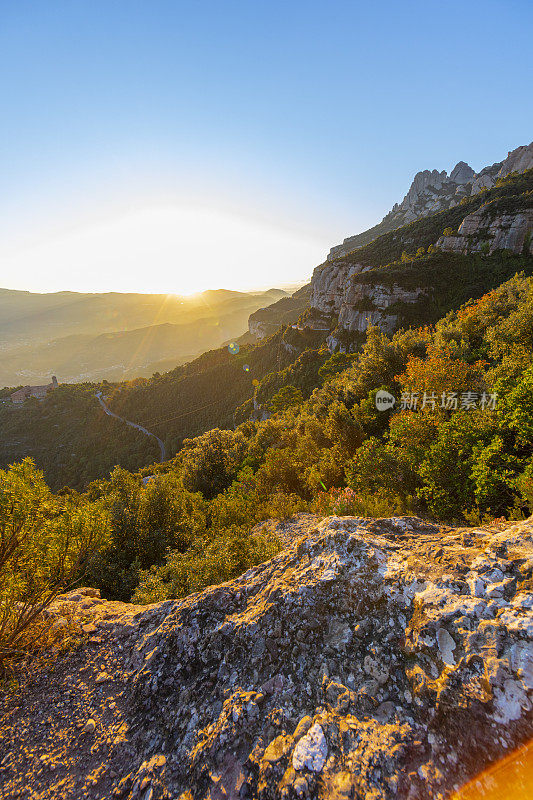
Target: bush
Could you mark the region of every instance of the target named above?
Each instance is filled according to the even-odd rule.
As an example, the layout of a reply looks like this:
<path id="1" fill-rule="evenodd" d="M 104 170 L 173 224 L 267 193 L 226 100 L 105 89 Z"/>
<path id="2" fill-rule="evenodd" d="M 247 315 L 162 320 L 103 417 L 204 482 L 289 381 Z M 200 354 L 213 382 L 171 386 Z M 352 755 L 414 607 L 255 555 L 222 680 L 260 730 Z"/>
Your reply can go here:
<path id="1" fill-rule="evenodd" d="M 384 490 L 371 494 L 359 493 L 349 488 L 337 488 L 318 494 L 311 506 L 312 512 L 320 515 L 359 516 L 378 518 L 395 516 L 401 514 L 412 514 L 414 509 L 414 502 L 412 498 L 402 498 L 390 491 Z"/>
<path id="2" fill-rule="evenodd" d="M 285 386 L 280 389 L 272 398 L 269 404 L 270 411 L 274 414 L 285 410 L 293 406 L 297 406 L 303 404 L 303 395 L 301 390 L 294 386 Z"/>
<path id="3" fill-rule="evenodd" d="M 0 472 L 0 673 L 5 673 L 10 662 L 31 652 L 47 625 L 43 619 L 43 612 L 57 596 L 83 574 L 90 555 L 102 545 L 107 529 L 105 511 L 100 503 L 75 506 L 70 500 L 53 495 L 45 483 L 42 472 L 38 471 L 32 461 L 28 459 Z"/>
<path id="4" fill-rule="evenodd" d="M 238 576 L 254 565 L 272 557 L 281 549 L 280 541 L 269 532 L 253 534 L 237 526 L 232 526 L 210 541 L 206 540 L 198 543 L 184 553 L 171 552 L 162 567 L 155 567 L 141 574 L 141 580 L 133 598 L 134 602 L 149 603 L 172 598 L 180 598 L 214 584 L 218 584 Z"/>
<path id="5" fill-rule="evenodd" d="M 138 583 L 141 570 L 145 570 L 155 564 L 162 564 L 169 549 L 183 552 L 199 537 L 204 536 L 206 529 L 206 505 L 200 494 L 189 492 L 183 489 L 179 473 L 175 471 L 156 476 L 144 488 L 139 478 L 117 467 L 112 474 L 105 497 L 105 502 L 108 513 L 108 539 L 105 547 L 91 559 L 88 571 L 88 581 L 99 589 L 106 598 L 129 601 Z"/>

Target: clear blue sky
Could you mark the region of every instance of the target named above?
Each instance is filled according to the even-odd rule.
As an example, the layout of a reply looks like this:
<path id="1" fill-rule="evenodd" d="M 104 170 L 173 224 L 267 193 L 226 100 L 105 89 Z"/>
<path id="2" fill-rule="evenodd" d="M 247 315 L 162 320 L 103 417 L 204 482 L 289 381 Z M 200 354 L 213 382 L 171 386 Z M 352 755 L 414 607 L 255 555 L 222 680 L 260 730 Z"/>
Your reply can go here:
<path id="1" fill-rule="evenodd" d="M 203 209 L 195 232 L 201 230 L 204 211 L 252 220 L 258 231 L 271 229 L 308 244 L 310 257 L 346 236 L 371 226 L 404 195 L 415 172 L 425 168 L 451 169 L 462 158 L 475 169 L 504 158 L 508 150 L 533 139 L 532 62 L 533 5 L 527 0 L 424 2 L 317 2 L 313 0 L 225 0 L 185 2 L 181 0 L 0 0 L 0 62 L 2 73 L 0 143 L 2 190 L 0 202 L 0 256 L 61 234 L 67 227 L 85 226 L 163 205 Z M 16 272 L 0 258 L 0 286 L 46 289 L 48 285 L 36 279 L 38 263 Z M 193 284 L 181 281 L 179 242 L 172 241 L 176 290 Z M 94 289 L 113 288 L 108 264 L 101 275 L 95 262 Z M 57 278 L 78 289 L 75 263 L 70 275 L 59 272 Z M 263 266 L 256 285 L 270 282 Z M 242 282 L 242 265 L 236 268 L 236 283 Z M 287 281 L 299 277 L 287 268 Z"/>

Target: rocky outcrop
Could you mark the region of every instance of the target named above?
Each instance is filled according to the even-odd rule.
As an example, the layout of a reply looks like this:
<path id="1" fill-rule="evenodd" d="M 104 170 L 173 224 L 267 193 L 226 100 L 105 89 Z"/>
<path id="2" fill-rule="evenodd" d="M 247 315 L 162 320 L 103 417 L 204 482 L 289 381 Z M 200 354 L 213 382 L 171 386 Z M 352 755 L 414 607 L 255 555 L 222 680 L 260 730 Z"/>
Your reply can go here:
<path id="1" fill-rule="evenodd" d="M 272 331 L 272 325 L 269 321 L 258 318 L 257 312 L 255 312 L 255 316 L 253 315 L 249 318 L 248 325 L 249 333 L 258 341 L 269 335 Z M 263 312 L 263 309 L 259 310 Z"/>
<path id="2" fill-rule="evenodd" d="M 480 171 L 475 177 L 472 182 L 471 194 L 475 194 L 485 188 L 491 188 L 498 179 L 507 177 L 510 173 L 515 172 L 521 173 L 533 167 L 533 142 L 528 145 L 521 146 L 509 152 L 505 160 L 487 167 Z"/>
<path id="3" fill-rule="evenodd" d="M 445 171 L 425 170 L 416 174 L 409 190 L 401 203 L 394 205 L 392 209 L 377 226 L 361 234 L 346 238 L 342 244 L 331 248 L 328 259 L 332 261 L 366 244 L 381 235 L 411 222 L 421 217 L 456 206 L 462 198 L 476 194 L 484 188 L 491 188 L 499 178 L 505 177 L 512 172 L 523 172 L 533 167 L 533 141 L 530 145 L 521 146 L 510 152 L 504 161 L 486 167 L 476 174 L 465 162 L 461 161 L 454 167 L 449 176 Z"/>
<path id="4" fill-rule="evenodd" d="M 56 796 L 153 800 L 181 797 L 185 800 L 337 798 L 440 800 L 533 734 L 533 520 L 468 529 L 448 529 L 409 517 L 377 520 L 332 517 L 321 520 L 304 515 L 276 528 L 287 548 L 270 561 L 255 567 L 237 579 L 183 599 L 144 608 L 106 602 L 82 589 L 63 599 L 87 637 L 75 650 L 62 653 L 53 667 L 34 669 L 23 684 L 24 702 L 16 695 L 3 699 L 3 751 L 0 755 L 0 790 L 3 798 Z"/>
<path id="5" fill-rule="evenodd" d="M 378 325 L 387 333 L 395 330 L 399 321 L 399 315 L 391 307 L 398 303 L 414 303 L 426 292 L 423 288 L 407 290 L 397 284 L 385 285 L 358 281 L 358 276 L 372 269 L 358 264 L 349 264 L 343 261 L 323 264 L 315 270 L 312 280 L 311 308 L 323 313 L 325 317 L 335 315 L 338 320 L 338 327 L 348 332 L 364 332 L 369 324 Z M 332 339 L 328 345 L 332 347 Z"/>
<path id="6" fill-rule="evenodd" d="M 522 211 L 510 213 L 496 213 L 490 206 L 481 208 L 465 217 L 456 234 L 440 237 L 436 246 L 445 251 L 465 254 L 476 252 L 490 254 L 498 250 L 506 250 L 518 254 L 525 253 L 533 256 L 533 208 L 526 208 Z"/>
<path id="7" fill-rule="evenodd" d="M 476 176 L 467 164 L 459 162 L 449 176 L 444 172 L 426 170 L 417 174 L 407 195 L 384 220 L 388 220 L 386 227 L 378 226 L 371 230 L 377 235 L 424 216 L 455 206 L 474 191 L 478 195 L 469 208 L 480 206 L 476 211 L 465 216 L 458 231 L 432 242 L 440 250 L 461 254 L 480 252 L 489 255 L 498 250 L 506 250 L 515 254 L 532 255 L 533 210 L 530 193 L 524 192 L 511 197 L 503 193 L 490 201 L 478 193 L 481 188 L 493 186 L 498 179 L 533 167 L 533 143 L 510 152 L 505 161 L 484 169 Z M 366 260 L 366 266 L 357 263 L 358 253 L 352 237 L 339 248 L 333 248 L 326 262 L 315 269 L 311 283 L 311 308 L 323 313 L 337 316 L 337 327 L 326 340 L 331 350 L 357 347 L 357 341 L 348 341 L 351 332 L 363 333 L 369 324 L 378 325 L 387 333 L 393 333 L 409 316 L 403 306 L 416 303 L 433 292 L 430 286 L 413 286 L 409 279 L 409 291 L 392 281 L 384 286 L 382 277 L 372 286 L 367 275 L 362 279 L 362 274 L 375 268 L 368 260 L 368 255 L 362 255 L 361 260 Z M 407 247 L 417 247 L 409 233 L 410 227 L 391 235 L 399 238 Z M 453 212 L 456 225 L 461 217 L 459 209 Z M 341 256 L 349 251 L 350 257 Z"/>

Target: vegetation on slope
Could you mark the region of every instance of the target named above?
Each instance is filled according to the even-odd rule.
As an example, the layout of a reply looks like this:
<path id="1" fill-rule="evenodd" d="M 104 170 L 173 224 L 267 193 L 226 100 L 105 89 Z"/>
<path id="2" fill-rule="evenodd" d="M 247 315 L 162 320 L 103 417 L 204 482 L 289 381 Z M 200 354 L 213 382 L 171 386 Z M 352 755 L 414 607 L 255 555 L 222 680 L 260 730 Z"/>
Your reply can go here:
<path id="1" fill-rule="evenodd" d="M 58 497 L 49 494 L 32 465 L 24 466 L 30 480 L 15 480 L 19 466 L 4 474 L 17 495 L 17 504 L 4 503 L 1 510 L 4 531 L 13 523 L 13 507 L 29 525 L 44 524 L 54 540 L 54 531 L 75 530 L 76 541 L 85 542 L 98 519 L 99 539 L 90 557 L 82 559 L 76 580 L 99 587 L 104 596 L 142 602 L 180 596 L 233 576 L 277 551 L 279 544 L 269 532 L 268 519 L 283 519 L 299 511 L 377 516 L 412 513 L 447 522 L 466 520 L 474 523 L 495 517 L 523 517 L 533 512 L 533 278 L 518 275 L 479 299 L 445 315 L 434 327 L 411 328 L 388 337 L 371 327 L 361 352 L 352 356 L 336 355 L 324 362 L 318 373 L 319 384 L 309 394 L 289 384 L 275 393 L 269 420 L 244 422 L 232 430 L 213 429 L 186 441 L 172 461 L 134 474 L 117 467 L 109 479 L 93 482 L 85 493 L 67 492 Z M 27 558 L 49 563 L 41 538 L 29 536 Z M 380 388 L 396 396 L 396 405 L 384 411 L 376 407 L 375 397 Z M 5 572 L 0 572 L 7 593 L 20 591 Z"/>
<path id="2" fill-rule="evenodd" d="M 21 406 L 14 406 L 8 400 L 0 401 L 0 466 L 6 466 L 30 456 L 43 472 L 50 487 L 56 491 L 65 486 L 80 489 L 96 478 L 107 477 L 117 463 L 132 471 L 158 459 L 159 449 L 155 440 L 111 417 L 105 415 L 94 395 L 97 387 L 88 383 L 74 386 L 62 385 L 42 402 L 30 398 Z"/>

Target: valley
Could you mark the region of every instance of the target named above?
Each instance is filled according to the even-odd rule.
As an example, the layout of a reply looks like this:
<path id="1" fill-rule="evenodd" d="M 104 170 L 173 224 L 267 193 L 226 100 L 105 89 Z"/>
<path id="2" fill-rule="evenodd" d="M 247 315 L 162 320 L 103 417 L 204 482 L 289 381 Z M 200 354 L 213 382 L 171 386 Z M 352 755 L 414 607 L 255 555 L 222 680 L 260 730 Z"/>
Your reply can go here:
<path id="1" fill-rule="evenodd" d="M 241 335 L 246 330 L 249 314 L 287 294 L 282 290 L 273 289 L 264 292 L 246 293 L 221 290 L 205 292 L 197 296 L 183 298 L 165 295 L 121 295 L 116 293 L 87 295 L 72 293 L 41 295 L 0 289 L 0 386 L 16 386 L 43 382 L 52 374 L 56 374 L 62 383 L 109 380 L 116 381 L 151 375 L 192 359 L 203 352 Z"/>

